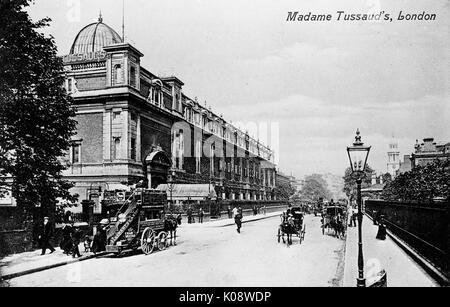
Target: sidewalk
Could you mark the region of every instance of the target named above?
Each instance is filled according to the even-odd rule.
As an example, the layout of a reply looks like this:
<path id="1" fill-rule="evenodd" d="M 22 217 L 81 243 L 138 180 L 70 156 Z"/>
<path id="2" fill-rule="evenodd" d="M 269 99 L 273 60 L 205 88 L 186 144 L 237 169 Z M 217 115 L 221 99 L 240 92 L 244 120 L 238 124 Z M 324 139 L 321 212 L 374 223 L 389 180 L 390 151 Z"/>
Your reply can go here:
<path id="1" fill-rule="evenodd" d="M 55 247 L 56 251 L 52 254 L 47 250 L 46 255 L 41 256 L 41 250 L 10 255 L 0 259 L 0 278 L 9 279 L 24 275 L 33 273 L 64 265 L 89 259 L 100 256 L 100 254 L 95 255 L 92 253 L 84 253 L 84 247 L 82 242 L 79 247 L 82 257 L 78 258 L 73 258 L 70 256 L 63 254 L 59 247 Z"/>
<path id="2" fill-rule="evenodd" d="M 196 220 L 196 223 L 188 224 L 187 222 L 183 222 L 181 226 L 180 227 L 184 228 L 207 227 L 222 227 L 231 226 L 235 224 L 235 222 L 233 218 L 229 219 L 230 218 L 225 218 L 227 219 L 213 220 L 202 223 L 198 223 L 198 220 Z M 265 215 L 264 214 L 252 215 L 244 216 L 242 220 L 242 223 L 246 223 L 260 220 L 270 218 L 281 215 L 283 211 L 278 211 L 276 212 L 272 212 Z"/>
<path id="3" fill-rule="evenodd" d="M 376 273 L 383 268 L 387 273 L 387 287 L 435 287 L 440 286 L 388 236 L 385 241 L 376 239 L 378 228 L 367 216 L 363 216 L 362 235 L 364 265 L 364 271 L 367 287 L 370 283 L 370 276 Z M 347 227 L 347 234 L 345 258 L 344 280 L 343 287 L 356 287 L 356 280 L 358 276 L 358 227 Z"/>

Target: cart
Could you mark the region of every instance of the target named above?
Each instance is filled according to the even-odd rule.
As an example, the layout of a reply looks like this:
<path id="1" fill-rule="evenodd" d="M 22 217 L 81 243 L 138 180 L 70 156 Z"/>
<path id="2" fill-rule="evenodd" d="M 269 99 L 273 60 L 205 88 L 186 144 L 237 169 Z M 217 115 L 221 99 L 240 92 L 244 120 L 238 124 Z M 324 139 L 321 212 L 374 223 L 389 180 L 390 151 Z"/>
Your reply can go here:
<path id="1" fill-rule="evenodd" d="M 110 224 L 107 230 L 107 242 L 106 251 L 112 253 L 120 255 L 126 250 L 137 250 L 139 247 L 147 255 L 152 253 L 154 249 L 163 250 L 167 248 L 169 244 L 168 236 L 170 233 L 172 239 L 176 238 L 176 232 L 177 222 L 175 217 L 165 215 L 165 208 L 167 204 L 167 196 L 165 192 L 155 190 L 137 189 L 124 200 L 114 199 L 109 199 L 108 208 L 114 213 L 109 218 Z"/>
<path id="2" fill-rule="evenodd" d="M 284 236 L 287 235 L 287 244 L 288 246 L 292 244 L 292 236 L 295 236 L 299 238 L 299 244 L 301 244 L 305 237 L 306 230 L 306 226 L 303 222 L 303 215 L 301 207 L 292 207 L 289 212 L 284 212 L 281 216 L 281 223 L 279 226 L 277 236 L 278 244 L 282 238 L 283 243 L 286 243 Z"/>

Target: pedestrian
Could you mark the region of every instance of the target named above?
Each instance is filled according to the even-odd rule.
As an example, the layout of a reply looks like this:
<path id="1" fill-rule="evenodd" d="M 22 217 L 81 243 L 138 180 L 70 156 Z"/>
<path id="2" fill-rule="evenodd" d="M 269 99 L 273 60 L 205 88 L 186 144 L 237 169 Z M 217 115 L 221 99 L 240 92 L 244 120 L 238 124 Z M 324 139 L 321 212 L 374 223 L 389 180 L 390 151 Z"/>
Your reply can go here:
<path id="1" fill-rule="evenodd" d="M 349 215 L 350 215 L 350 223 L 349 227 L 356 227 L 356 218 L 358 214 L 356 212 L 355 208 L 351 207 Z"/>
<path id="2" fill-rule="evenodd" d="M 66 211 L 64 215 L 64 223 L 69 224 L 71 224 L 73 222 L 72 213 L 71 211 Z"/>
<path id="3" fill-rule="evenodd" d="M 199 223 L 203 223 L 204 212 L 202 207 L 201 209 L 200 207 L 199 214 Z"/>
<path id="4" fill-rule="evenodd" d="M 238 212 L 235 216 L 235 223 L 237 226 L 237 231 L 239 234 L 241 229 L 242 223 L 242 214 Z"/>
<path id="5" fill-rule="evenodd" d="M 257 215 L 257 208 L 254 204 L 253 209 L 253 214 L 254 216 Z"/>
<path id="6" fill-rule="evenodd" d="M 232 211 L 230 206 L 229 204 L 227 208 L 228 218 L 230 218 L 231 220 L 232 216 Z"/>
<path id="7" fill-rule="evenodd" d="M 235 206 L 232 211 L 232 218 L 235 218 L 238 213 L 238 210 L 236 206 Z"/>
<path id="8" fill-rule="evenodd" d="M 263 208 L 263 214 L 266 215 L 266 205 L 264 205 Z"/>
<path id="9" fill-rule="evenodd" d="M 190 205 L 187 211 L 188 219 L 188 224 L 191 224 L 192 222 L 192 209 Z"/>
<path id="10" fill-rule="evenodd" d="M 376 210 L 372 210 L 372 213 L 373 225 L 377 225 L 378 213 Z"/>
<path id="11" fill-rule="evenodd" d="M 69 255 L 72 249 L 72 238 L 73 229 L 71 225 L 67 223 L 66 225 L 65 223 L 62 229 L 62 239 L 60 243 L 60 247 L 62 251 L 63 249 L 64 254 Z"/>
<path id="12" fill-rule="evenodd" d="M 41 255 L 45 255 L 46 251 L 47 248 L 51 250 L 50 254 L 51 254 L 56 251 L 55 250 L 49 241 L 53 236 L 53 228 L 51 224 L 49 222 L 49 217 L 44 217 L 44 222 L 43 222 L 41 234 L 39 236 L 40 243 L 42 248 L 42 252 Z"/>
<path id="13" fill-rule="evenodd" d="M 72 256 L 73 258 L 77 257 L 81 257 L 81 255 L 79 249 L 79 245 L 81 241 L 82 235 L 81 231 L 77 228 L 75 228 L 73 233 L 72 236 Z"/>
<path id="14" fill-rule="evenodd" d="M 89 235 L 85 235 L 83 243 L 84 243 L 84 248 L 85 248 L 84 252 L 87 253 L 91 251 L 91 249 L 92 241 Z"/>
<path id="15" fill-rule="evenodd" d="M 94 236 L 92 244 L 92 252 L 94 252 L 94 254 L 104 251 L 106 251 L 107 235 L 106 230 L 109 223 L 109 219 L 104 219 L 100 221 L 100 226 L 97 230 L 96 234 Z"/>
<path id="16" fill-rule="evenodd" d="M 379 223 L 378 224 L 379 226 L 378 231 L 376 237 L 376 239 L 383 240 L 387 239 L 386 238 L 386 232 L 387 234 L 386 227 L 384 221 L 384 217 L 382 214 L 379 219 Z"/>
<path id="17" fill-rule="evenodd" d="M 356 209 L 353 209 L 352 219 L 352 223 L 355 228 L 356 226 L 356 220 L 358 216 L 358 211 L 357 213 Z"/>

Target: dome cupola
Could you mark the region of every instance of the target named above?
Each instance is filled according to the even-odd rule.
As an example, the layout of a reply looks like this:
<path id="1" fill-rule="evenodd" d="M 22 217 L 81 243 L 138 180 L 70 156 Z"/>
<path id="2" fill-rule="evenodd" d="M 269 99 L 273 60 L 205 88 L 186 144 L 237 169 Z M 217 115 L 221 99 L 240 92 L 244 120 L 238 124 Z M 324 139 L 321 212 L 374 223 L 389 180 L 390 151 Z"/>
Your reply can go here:
<path id="1" fill-rule="evenodd" d="M 90 24 L 85 27 L 79 32 L 74 41 L 70 50 L 70 54 L 85 54 L 98 51 L 103 51 L 103 47 L 121 43 L 123 43 L 123 40 L 117 32 L 107 25 L 103 23 L 102 15 L 100 14 L 98 22 Z"/>

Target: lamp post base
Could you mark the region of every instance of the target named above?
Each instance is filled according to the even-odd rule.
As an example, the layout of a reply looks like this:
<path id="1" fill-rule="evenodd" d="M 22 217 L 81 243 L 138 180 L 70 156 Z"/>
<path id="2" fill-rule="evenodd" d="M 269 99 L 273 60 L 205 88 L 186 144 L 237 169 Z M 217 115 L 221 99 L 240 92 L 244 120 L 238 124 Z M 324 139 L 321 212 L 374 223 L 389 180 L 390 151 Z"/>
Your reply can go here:
<path id="1" fill-rule="evenodd" d="M 366 287 L 366 282 L 365 278 L 357 278 L 357 287 Z"/>

